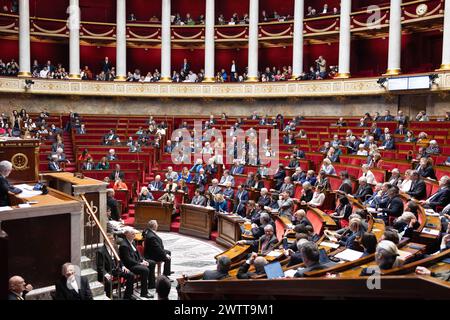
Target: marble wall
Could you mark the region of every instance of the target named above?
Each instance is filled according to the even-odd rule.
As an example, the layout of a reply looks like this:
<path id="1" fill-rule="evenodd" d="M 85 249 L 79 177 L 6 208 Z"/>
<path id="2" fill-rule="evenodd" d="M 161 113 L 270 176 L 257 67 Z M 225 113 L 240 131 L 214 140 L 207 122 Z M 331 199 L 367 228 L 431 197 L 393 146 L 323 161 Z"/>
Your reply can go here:
<path id="1" fill-rule="evenodd" d="M 112 97 L 97 97 L 42 95 L 19 94 L 3 93 L 0 97 L 0 112 L 9 112 L 14 109 L 24 108 L 31 112 L 38 112 L 45 109 L 52 114 L 65 113 L 72 111 L 84 114 L 98 114 L 163 115 L 179 116 L 219 114 L 224 112 L 231 116 L 247 116 L 255 110 L 260 114 L 276 115 L 280 113 L 286 116 L 300 115 L 309 116 L 358 116 L 368 112 L 373 113 L 387 109 L 394 113 L 401 108 L 407 115 L 414 116 L 418 110 L 426 109 L 429 115 L 439 116 L 450 110 L 450 94 L 442 94 L 410 95 L 398 96 L 365 96 L 310 98 L 264 99 L 163 99 Z"/>

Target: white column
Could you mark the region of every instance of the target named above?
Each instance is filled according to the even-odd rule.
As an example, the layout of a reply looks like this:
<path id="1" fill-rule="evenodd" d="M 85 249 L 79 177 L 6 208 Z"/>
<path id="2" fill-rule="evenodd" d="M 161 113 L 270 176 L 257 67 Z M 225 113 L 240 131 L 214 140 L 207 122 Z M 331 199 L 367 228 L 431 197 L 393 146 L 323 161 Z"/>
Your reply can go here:
<path id="1" fill-rule="evenodd" d="M 69 23 L 68 25 L 70 33 L 69 46 L 70 51 L 69 56 L 70 63 L 69 64 L 69 78 L 76 79 L 80 79 L 80 43 L 79 39 L 80 19 L 80 15 L 79 0 L 70 0 L 70 4 L 68 12 L 69 14 Z"/>
<path id="2" fill-rule="evenodd" d="M 337 78 L 350 78 L 350 55 L 351 37 L 350 24 L 351 4 L 351 0 L 342 0 L 341 3 L 340 24 L 339 43 L 339 60 L 338 73 Z"/>
<path id="3" fill-rule="evenodd" d="M 248 56 L 248 81 L 254 82 L 258 80 L 258 36 L 259 32 L 258 28 L 259 18 L 259 0 L 250 0 L 249 25 L 249 33 Z"/>
<path id="4" fill-rule="evenodd" d="M 304 0 L 295 0 L 294 9 L 294 18 L 293 53 L 293 60 L 292 79 L 296 79 L 303 71 L 303 35 L 304 13 Z"/>
<path id="5" fill-rule="evenodd" d="M 450 70 L 450 1 L 446 0 L 445 3 L 444 19 L 443 30 L 443 43 L 442 58 L 442 62 L 441 66 L 439 70 Z"/>
<path id="6" fill-rule="evenodd" d="M 205 35 L 205 82 L 213 82 L 215 73 L 214 71 L 215 67 L 215 40 L 214 36 L 215 14 L 215 0 L 206 0 Z"/>
<path id="7" fill-rule="evenodd" d="M 126 67 L 126 0 L 116 0 L 116 6 L 117 4 L 116 13 L 117 17 L 116 18 L 116 80 L 121 81 L 127 80 L 126 79 L 127 72 Z"/>
<path id="8" fill-rule="evenodd" d="M 30 63 L 31 65 L 30 56 L 30 28 L 29 5 L 29 0 L 20 0 L 19 3 L 19 71 L 18 75 L 24 77 L 31 77 L 31 72 Z"/>
<path id="9" fill-rule="evenodd" d="M 401 70 L 401 4 L 402 0 L 391 0 L 390 5 L 389 31 L 389 37 L 388 60 L 388 68 L 385 75 L 396 75 L 400 74 Z"/>
<path id="10" fill-rule="evenodd" d="M 171 15 L 171 0 L 162 0 L 162 16 L 161 39 L 161 81 L 165 82 L 169 82 L 171 79 L 171 23 L 170 19 Z"/>

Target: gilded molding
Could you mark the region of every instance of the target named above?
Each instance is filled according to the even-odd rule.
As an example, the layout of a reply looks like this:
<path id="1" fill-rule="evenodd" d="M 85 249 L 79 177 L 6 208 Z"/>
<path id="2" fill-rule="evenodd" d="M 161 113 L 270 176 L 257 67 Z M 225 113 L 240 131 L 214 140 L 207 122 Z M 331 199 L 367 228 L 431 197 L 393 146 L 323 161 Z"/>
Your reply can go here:
<path id="1" fill-rule="evenodd" d="M 252 82 L 238 83 L 202 83 L 196 84 L 192 83 L 157 83 L 147 84 L 123 82 L 108 82 L 72 80 L 57 80 L 33 79 L 34 83 L 30 89 L 25 89 L 24 78 L 16 78 L 0 77 L 0 93 L 24 93 L 36 95 L 67 95 L 90 96 L 113 96 L 159 98 L 269 98 L 292 97 L 311 97 L 365 95 L 384 95 L 387 91 L 376 83 L 379 78 L 321 80 L 315 81 L 292 81 L 269 83 Z M 439 72 L 439 86 L 433 86 L 432 91 L 450 91 L 450 72 Z"/>

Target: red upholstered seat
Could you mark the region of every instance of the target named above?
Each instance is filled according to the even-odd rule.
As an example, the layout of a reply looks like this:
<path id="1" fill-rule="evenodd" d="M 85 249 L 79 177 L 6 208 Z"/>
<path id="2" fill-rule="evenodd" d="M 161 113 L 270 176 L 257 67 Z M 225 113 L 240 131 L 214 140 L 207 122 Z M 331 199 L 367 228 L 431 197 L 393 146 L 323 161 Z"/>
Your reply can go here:
<path id="1" fill-rule="evenodd" d="M 307 213 L 307 219 L 311 222 L 315 234 L 321 234 L 323 226 L 323 223 L 321 218 L 316 214 L 310 210 L 308 210 Z"/>

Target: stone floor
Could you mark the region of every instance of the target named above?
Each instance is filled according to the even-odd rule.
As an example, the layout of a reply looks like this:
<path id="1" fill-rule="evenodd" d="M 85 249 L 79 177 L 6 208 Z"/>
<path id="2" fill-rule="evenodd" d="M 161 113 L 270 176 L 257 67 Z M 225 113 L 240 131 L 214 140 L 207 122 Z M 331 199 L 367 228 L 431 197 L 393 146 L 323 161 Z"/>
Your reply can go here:
<path id="1" fill-rule="evenodd" d="M 170 300 L 176 300 L 178 296 L 176 291 L 177 279 L 183 276 L 183 274 L 192 275 L 200 273 L 206 270 L 215 269 L 216 267 L 214 256 L 226 250 L 214 242 L 178 234 L 180 233 L 162 232 L 158 232 L 159 236 L 163 239 L 165 249 L 170 250 L 172 254 L 172 271 L 175 273 L 170 277 L 175 280 L 172 284 L 172 289 L 169 296 Z M 139 297 L 139 291 L 135 289 L 134 297 L 139 300 L 146 300 Z M 157 298 L 155 290 L 150 290 L 150 294 L 154 294 L 156 300 Z"/>

